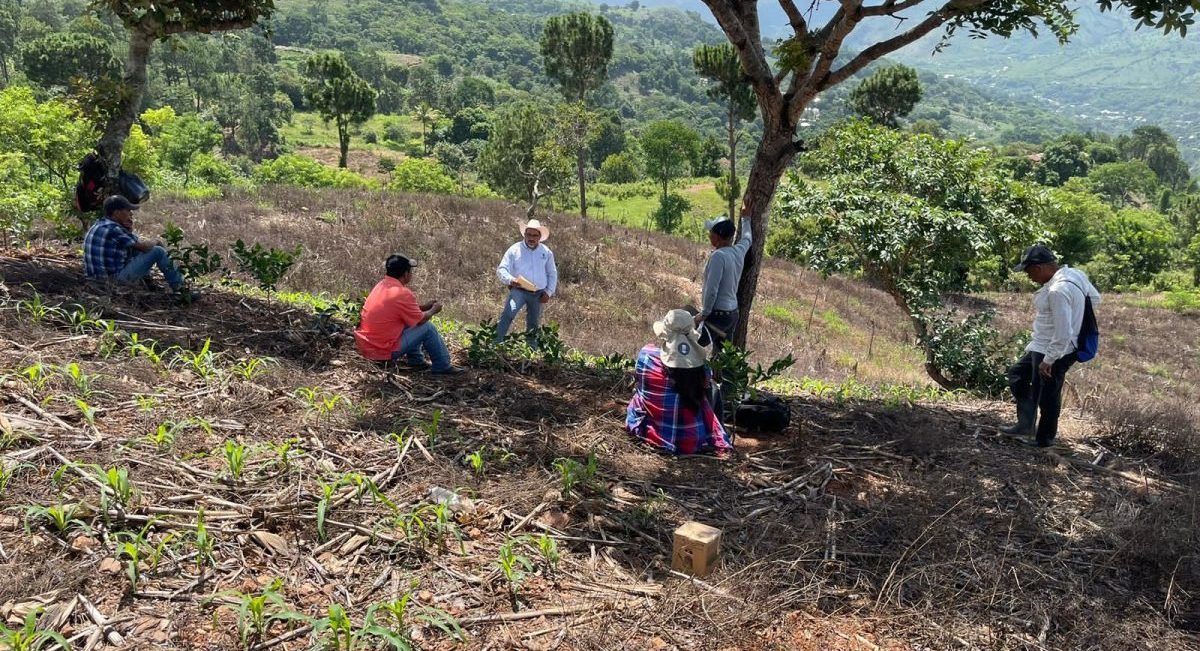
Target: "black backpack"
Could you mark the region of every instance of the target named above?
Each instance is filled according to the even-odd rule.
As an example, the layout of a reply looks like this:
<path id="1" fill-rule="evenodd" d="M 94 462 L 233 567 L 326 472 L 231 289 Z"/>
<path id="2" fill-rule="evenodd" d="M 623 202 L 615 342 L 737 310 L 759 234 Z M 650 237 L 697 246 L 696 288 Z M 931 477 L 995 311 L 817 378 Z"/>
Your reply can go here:
<path id="1" fill-rule="evenodd" d="M 1076 357 L 1079 362 L 1087 362 L 1094 358 L 1098 352 L 1099 344 L 1099 330 L 1091 299 L 1087 292 L 1075 282 L 1068 280 L 1069 283 L 1077 287 L 1084 296 L 1084 306 L 1083 317 L 1076 345 Z"/>
<path id="2" fill-rule="evenodd" d="M 74 194 L 74 208 L 81 212 L 91 212 L 101 209 L 105 198 L 104 193 L 104 180 L 106 167 L 98 153 L 93 152 L 86 155 L 77 166 L 79 175 Z"/>
<path id="3" fill-rule="evenodd" d="M 788 405 L 776 396 L 760 391 L 755 395 L 744 400 L 737 406 L 734 417 L 734 421 L 738 427 L 753 433 L 778 433 L 786 430 L 790 423 L 790 409 Z"/>

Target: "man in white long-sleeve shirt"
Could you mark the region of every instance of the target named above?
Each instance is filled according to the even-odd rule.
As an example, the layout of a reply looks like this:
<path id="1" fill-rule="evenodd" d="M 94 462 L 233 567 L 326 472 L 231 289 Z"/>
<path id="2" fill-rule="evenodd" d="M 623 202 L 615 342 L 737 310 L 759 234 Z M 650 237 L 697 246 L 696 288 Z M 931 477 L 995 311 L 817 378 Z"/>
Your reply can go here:
<path id="1" fill-rule="evenodd" d="M 1005 433 L 1022 436 L 1036 435 L 1033 439 L 1023 439 L 1030 444 L 1045 448 L 1052 445 L 1057 433 L 1062 391 L 1066 373 L 1077 362 L 1076 345 L 1084 318 L 1085 297 L 1089 297 L 1094 307 L 1102 298 L 1083 272 L 1058 264 L 1055 256 L 1047 247 L 1036 245 L 1027 249 L 1014 271 L 1024 271 L 1029 278 L 1042 286 L 1033 297 L 1035 312 L 1032 336 L 1025 353 L 1007 372 L 1010 388 L 1016 401 L 1018 422 L 1000 429 Z"/>
<path id="2" fill-rule="evenodd" d="M 557 289 L 557 271 L 553 253 L 544 243 L 549 235 L 549 229 L 536 220 L 530 220 L 522 229 L 523 240 L 515 243 L 507 249 L 497 269 L 497 277 L 502 284 L 510 288 L 504 307 L 497 324 L 496 342 L 504 341 L 516 315 L 524 307 L 526 311 L 526 331 L 531 332 L 539 328 L 543 306 L 551 300 Z"/>
<path id="3" fill-rule="evenodd" d="M 714 250 L 705 266 L 702 296 L 702 308 L 694 319 L 697 326 L 705 322 L 712 337 L 715 351 L 719 350 L 724 341 L 733 337 L 739 315 L 738 310 L 737 291 L 744 265 L 745 256 L 752 243 L 750 221 L 745 221 L 741 239 L 734 245 L 733 240 L 736 230 L 734 223 L 729 217 L 722 216 L 704 223 Z"/>

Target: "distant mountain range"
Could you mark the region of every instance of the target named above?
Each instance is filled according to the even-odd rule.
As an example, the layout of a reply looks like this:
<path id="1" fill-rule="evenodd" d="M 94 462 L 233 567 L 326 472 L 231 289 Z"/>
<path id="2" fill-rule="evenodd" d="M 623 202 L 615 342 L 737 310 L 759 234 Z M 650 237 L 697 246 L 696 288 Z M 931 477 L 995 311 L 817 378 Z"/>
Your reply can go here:
<path id="1" fill-rule="evenodd" d="M 1124 133 L 1141 124 L 1158 124 L 1177 137 L 1194 170 L 1200 165 L 1200 33 L 1184 38 L 1147 29 L 1138 30 L 1123 10 L 1101 13 L 1094 2 L 1086 2 L 1077 7 L 1078 34 L 1064 47 L 1045 34 L 1036 39 L 1025 35 L 975 40 L 962 33 L 953 38 L 948 49 L 937 55 L 931 54 L 942 37 L 940 30 L 895 53 L 890 58 L 927 71 L 969 82 L 979 87 L 1029 99 L 1084 126 L 1112 133 Z M 857 49 L 896 33 L 890 20 L 867 21 L 855 33 L 847 45 Z M 759 3 L 765 38 L 786 33 L 787 21 L 776 1 L 764 0 Z M 673 6 L 697 12 L 712 21 L 707 7 L 698 0 L 642 0 L 641 6 Z M 817 13 L 830 11 L 834 2 L 823 2 Z"/>

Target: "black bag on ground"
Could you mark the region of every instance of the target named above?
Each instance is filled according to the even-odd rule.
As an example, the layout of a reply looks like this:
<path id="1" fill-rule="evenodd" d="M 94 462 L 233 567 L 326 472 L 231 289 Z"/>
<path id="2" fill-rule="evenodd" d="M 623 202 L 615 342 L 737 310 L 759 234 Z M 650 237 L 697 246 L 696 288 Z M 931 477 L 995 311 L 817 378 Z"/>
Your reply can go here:
<path id="1" fill-rule="evenodd" d="M 74 207 L 81 212 L 91 212 L 101 209 L 105 197 L 103 184 L 106 168 L 104 163 L 97 153 L 93 152 L 86 155 L 77 166 L 79 175 L 74 194 Z"/>
<path id="2" fill-rule="evenodd" d="M 760 391 L 757 396 L 749 397 L 744 400 L 737 406 L 734 419 L 737 426 L 749 432 L 758 433 L 778 433 L 786 430 L 790 423 L 790 407 L 778 397 Z"/>

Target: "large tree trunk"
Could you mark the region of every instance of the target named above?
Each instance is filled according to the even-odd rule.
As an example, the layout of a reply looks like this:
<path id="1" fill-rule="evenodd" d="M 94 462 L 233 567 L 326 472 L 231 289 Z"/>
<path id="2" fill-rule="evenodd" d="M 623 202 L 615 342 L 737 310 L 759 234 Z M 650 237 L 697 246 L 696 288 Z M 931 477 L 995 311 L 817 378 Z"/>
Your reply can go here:
<path id="1" fill-rule="evenodd" d="M 764 246 L 767 238 L 767 216 L 781 177 L 796 154 L 796 145 L 792 142 L 791 128 L 785 128 L 772 130 L 764 129 L 763 139 L 757 148 L 744 194 L 741 212 L 741 220 L 749 219 L 753 236 L 752 246 L 745 259 L 744 269 L 737 292 L 739 316 L 734 338 L 735 345 L 745 348 L 752 307 L 763 257 Z"/>
<path id="2" fill-rule="evenodd" d="M 920 346 L 925 354 L 926 359 L 924 365 L 927 375 L 943 388 L 951 391 L 966 388 L 960 383 L 956 383 L 945 377 L 936 362 L 932 349 L 928 344 L 928 329 L 927 325 L 906 302 L 900 290 L 891 282 L 886 282 L 887 290 L 892 296 L 897 305 L 909 318 Z"/>
<path id="3" fill-rule="evenodd" d="M 139 29 L 132 29 L 130 33 L 130 42 L 123 87 L 116 107 L 106 123 L 102 136 L 97 146 L 100 155 L 106 166 L 105 188 L 107 196 L 119 192 L 119 174 L 124 143 L 141 107 L 147 83 L 147 61 L 155 37 Z"/>
<path id="4" fill-rule="evenodd" d="M 350 136 L 349 131 L 349 123 L 344 123 L 339 117 L 337 125 L 339 138 L 339 168 L 346 168 L 348 164 L 348 153 Z"/>
<path id="5" fill-rule="evenodd" d="M 577 172 L 580 201 L 580 214 L 583 219 L 587 218 L 586 184 L 585 173 L 585 164 L 586 148 L 581 146 L 577 154 Z"/>
<path id="6" fill-rule="evenodd" d="M 729 104 L 727 128 L 728 134 L 729 160 L 729 191 L 727 216 L 731 219 L 736 219 L 736 204 L 738 197 L 734 191 L 737 181 L 736 150 L 736 124 L 735 103 L 731 97 Z M 737 236 L 740 237 L 741 231 L 741 225 L 739 220 Z"/>

